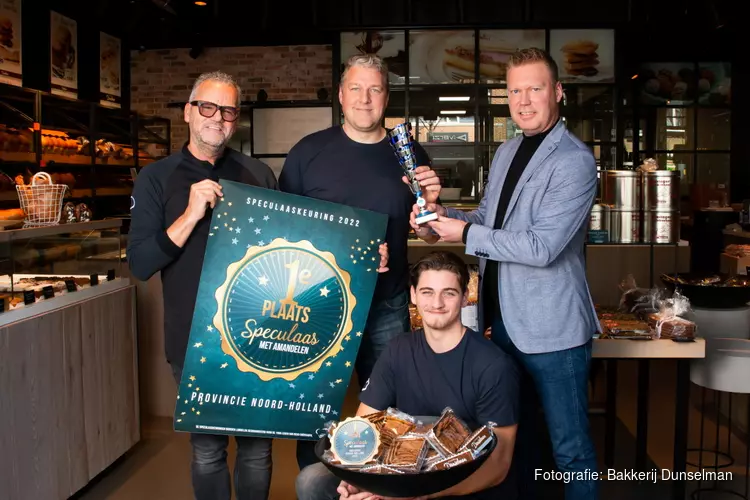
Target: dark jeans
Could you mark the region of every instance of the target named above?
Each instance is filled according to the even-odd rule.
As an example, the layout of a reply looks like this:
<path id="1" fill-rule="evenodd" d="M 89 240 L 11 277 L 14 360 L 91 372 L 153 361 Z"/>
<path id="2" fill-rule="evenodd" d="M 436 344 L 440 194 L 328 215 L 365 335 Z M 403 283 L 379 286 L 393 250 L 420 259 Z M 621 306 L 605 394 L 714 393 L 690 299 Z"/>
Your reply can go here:
<path id="1" fill-rule="evenodd" d="M 404 291 L 391 298 L 374 302 L 370 308 L 361 343 L 355 364 L 355 369 L 360 387 L 364 385 L 371 373 L 378 358 L 393 338 L 411 329 L 408 306 L 410 298 L 408 291 Z M 296 456 L 300 470 L 318 461 L 314 453 L 315 441 L 298 441 Z"/>
<path id="2" fill-rule="evenodd" d="M 231 500 L 231 486 L 230 475 L 227 463 L 227 448 L 230 436 L 195 433 L 191 433 L 190 438 L 192 449 L 191 474 L 195 500 Z M 272 439 L 235 436 L 237 451 L 234 473 L 234 488 L 236 500 L 268 500 L 272 471 Z M 173 374 L 179 386 L 183 368 L 172 365 Z"/>
<path id="3" fill-rule="evenodd" d="M 559 471 L 564 472 L 598 471 L 594 447 L 590 435 L 588 416 L 588 378 L 591 359 L 592 341 L 574 348 L 556 352 L 536 354 L 525 354 L 518 350 L 509 337 L 502 319 L 492 323 L 491 337 L 494 343 L 516 359 L 522 369 L 521 394 L 519 422 L 514 458 L 519 486 L 519 498 L 530 500 L 537 498 L 535 470 L 541 467 L 538 452 L 540 445 L 536 426 L 539 402 L 543 409 L 551 441 L 554 458 Z M 565 485 L 565 500 L 592 500 L 598 498 L 598 481 L 572 480 Z"/>

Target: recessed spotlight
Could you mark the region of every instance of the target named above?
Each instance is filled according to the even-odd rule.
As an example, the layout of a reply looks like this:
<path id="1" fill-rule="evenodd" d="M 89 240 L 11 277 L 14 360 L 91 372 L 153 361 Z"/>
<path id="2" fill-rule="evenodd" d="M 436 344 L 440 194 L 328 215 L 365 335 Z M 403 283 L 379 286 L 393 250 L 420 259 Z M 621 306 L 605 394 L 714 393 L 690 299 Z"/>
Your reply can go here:
<path id="1" fill-rule="evenodd" d="M 204 1 L 195 1 L 194 4 L 198 6 L 205 6 L 208 4 Z"/>

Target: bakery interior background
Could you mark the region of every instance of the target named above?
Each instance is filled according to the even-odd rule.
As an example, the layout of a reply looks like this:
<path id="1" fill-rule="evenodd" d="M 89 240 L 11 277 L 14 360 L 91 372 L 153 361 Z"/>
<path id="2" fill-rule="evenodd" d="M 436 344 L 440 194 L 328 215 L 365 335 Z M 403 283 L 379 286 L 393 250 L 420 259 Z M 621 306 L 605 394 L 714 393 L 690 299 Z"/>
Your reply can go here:
<path id="1" fill-rule="evenodd" d="M 503 41 L 512 40 L 515 46 L 544 45 L 555 55 L 564 74 L 568 125 L 594 149 L 601 168 L 624 168 L 654 155 L 663 168 L 682 164 L 684 212 L 689 212 L 691 198 L 705 204 L 708 198 L 724 196 L 727 202 L 741 202 L 750 187 L 750 170 L 745 167 L 750 145 L 744 138 L 749 126 L 740 111 L 748 108 L 747 96 L 730 90 L 748 82 L 748 63 L 739 57 L 739 35 L 729 1 L 689 0 L 630 0 L 621 2 L 529 0 L 507 3 L 472 0 L 406 0 L 392 3 L 340 0 L 274 1 L 245 2 L 237 0 L 106 0 L 94 3 L 63 0 L 6 0 L 21 5 L 20 29 L 5 22 L 0 41 L 22 32 L 23 88 L 56 93 L 56 78 L 77 77 L 76 100 L 106 104 L 102 97 L 108 68 L 118 61 L 111 50 L 105 54 L 101 47 L 119 39 L 121 78 L 109 77 L 110 86 L 118 87 L 117 112 L 95 120 L 97 125 L 131 112 L 166 121 L 151 129 L 165 141 L 133 150 L 114 144 L 111 163 L 138 155 L 141 166 L 181 146 L 187 133 L 180 111 L 193 80 L 202 71 L 218 68 L 234 73 L 242 84 L 244 105 L 252 107 L 293 105 L 309 107 L 326 105 L 334 123 L 339 112 L 335 91 L 342 57 L 361 49 L 377 51 L 391 63 L 393 90 L 385 124 L 398 123 L 408 116 L 423 125 L 418 133 L 445 180 L 446 195 L 454 202 L 477 203 L 494 150 L 515 132 L 504 106 L 502 72 L 492 69 L 493 48 L 503 57 Z M 127 215 L 129 204 L 130 172 L 98 171 L 87 174 L 59 171 L 55 181 L 72 185 L 82 197 L 94 190 L 95 217 Z M 75 21 L 76 53 L 71 59 L 68 37 L 52 40 L 51 26 L 56 16 Z M 254 148 L 250 137 L 235 147 L 262 158 L 278 173 L 286 151 Z M 71 155 L 82 146 L 72 137 L 49 135 L 46 140 L 49 151 Z M 480 34 L 479 48 L 491 61 L 479 65 L 478 82 L 471 75 L 474 35 Z M 670 120 L 686 129 L 685 140 L 661 139 L 665 128 L 655 122 Z M 690 135 L 701 126 L 716 127 L 719 138 L 691 141 Z M 565 53 L 571 41 L 592 40 L 593 47 Z M 705 108 L 722 109 L 719 120 L 706 120 Z M 459 53 L 448 54 L 436 41 L 448 40 Z M 445 100 L 468 95 L 468 102 Z M 493 37 L 501 39 L 498 48 L 493 45 Z M 676 150 L 688 159 L 675 159 Z M 465 126 L 450 129 L 448 123 Z M 242 126 L 237 141 L 243 141 Z"/>

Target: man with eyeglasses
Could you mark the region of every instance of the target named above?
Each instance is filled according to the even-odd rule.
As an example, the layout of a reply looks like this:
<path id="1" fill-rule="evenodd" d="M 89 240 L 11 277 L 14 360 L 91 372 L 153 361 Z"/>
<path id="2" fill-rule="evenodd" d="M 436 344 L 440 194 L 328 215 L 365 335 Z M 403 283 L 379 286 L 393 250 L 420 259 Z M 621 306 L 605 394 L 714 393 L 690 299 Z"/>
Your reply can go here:
<path id="1" fill-rule="evenodd" d="M 178 385 L 181 377 L 211 219 L 211 212 L 222 192 L 219 180 L 224 179 L 277 190 L 276 179 L 270 168 L 264 163 L 226 147 L 235 130 L 239 111 L 241 92 L 233 77 L 221 72 L 202 74 L 196 81 L 184 110 L 184 118 L 189 126 L 189 141 L 179 152 L 145 167 L 137 177 L 131 202 L 131 223 L 127 253 L 130 269 L 134 277 L 145 281 L 160 270 L 163 285 L 164 325 L 166 356 Z M 192 454 L 192 482 L 196 500 L 231 500 L 231 484 L 227 461 L 228 435 L 191 434 Z M 272 440 L 236 436 L 237 456 L 234 474 L 234 487 L 237 500 L 268 499 L 272 465 L 271 455 Z"/>

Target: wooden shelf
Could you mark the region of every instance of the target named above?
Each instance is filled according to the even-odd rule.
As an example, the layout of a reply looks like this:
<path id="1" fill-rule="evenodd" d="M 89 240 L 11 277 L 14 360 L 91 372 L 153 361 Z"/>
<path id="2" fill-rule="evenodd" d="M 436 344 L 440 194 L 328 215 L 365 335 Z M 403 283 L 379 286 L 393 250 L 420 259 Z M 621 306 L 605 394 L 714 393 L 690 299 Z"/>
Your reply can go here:
<path id="1" fill-rule="evenodd" d="M 16 152 L 2 151 L 0 154 L 0 160 L 7 162 L 16 162 L 31 163 L 35 163 L 36 159 L 36 154 L 33 152 Z"/>
<path id="2" fill-rule="evenodd" d="M 43 154 L 41 160 L 43 164 L 48 164 L 52 162 L 59 164 L 82 165 L 91 165 L 91 157 L 84 155 L 75 155 L 53 154 Z"/>

